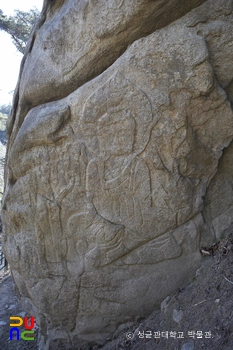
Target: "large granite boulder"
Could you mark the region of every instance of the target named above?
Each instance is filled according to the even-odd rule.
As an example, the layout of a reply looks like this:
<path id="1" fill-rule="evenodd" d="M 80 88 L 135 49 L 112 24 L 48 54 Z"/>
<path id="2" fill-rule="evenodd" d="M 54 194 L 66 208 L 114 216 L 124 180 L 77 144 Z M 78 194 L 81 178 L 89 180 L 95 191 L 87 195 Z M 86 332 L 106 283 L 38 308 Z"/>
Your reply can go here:
<path id="1" fill-rule="evenodd" d="M 177 19 L 204 1 L 186 1 L 180 6 L 178 1 L 61 1 L 53 6 L 45 3 L 41 18 L 32 35 L 23 63 L 14 102 L 14 107 L 8 127 L 9 139 L 6 169 L 6 183 L 3 207 L 4 227 L 4 248 L 18 292 L 26 310 L 35 316 L 40 326 L 40 344 L 43 349 L 57 349 L 64 343 L 67 349 L 87 348 L 89 343 L 102 343 L 122 324 L 148 314 L 168 295 L 194 276 L 201 259 L 200 244 L 210 244 L 232 225 L 232 199 L 227 190 L 233 182 L 232 167 L 227 165 L 233 151 L 230 145 L 233 138 L 232 86 L 233 76 L 233 30 L 233 0 L 208 1 L 182 18 Z M 220 209 L 219 190 L 229 199 L 225 209 Z M 223 231 L 219 217 L 224 214 L 228 221 Z"/>

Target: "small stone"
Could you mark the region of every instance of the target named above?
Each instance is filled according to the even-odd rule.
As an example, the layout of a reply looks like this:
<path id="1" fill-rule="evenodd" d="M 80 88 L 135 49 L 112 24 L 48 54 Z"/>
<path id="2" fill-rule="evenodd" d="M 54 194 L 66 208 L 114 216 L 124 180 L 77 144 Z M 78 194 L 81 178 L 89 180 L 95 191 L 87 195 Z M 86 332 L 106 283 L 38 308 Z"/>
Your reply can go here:
<path id="1" fill-rule="evenodd" d="M 197 269 L 196 273 L 196 277 L 197 277 L 201 274 L 202 268 L 198 268 L 200 269 Z"/>
<path id="2" fill-rule="evenodd" d="M 194 350 L 194 342 L 190 341 L 191 342 L 184 343 L 182 346 L 181 350 Z"/>
<path id="3" fill-rule="evenodd" d="M 178 323 L 182 320 L 183 316 L 183 312 L 184 311 L 180 310 L 173 309 L 173 320 L 177 323 Z"/>
<path id="4" fill-rule="evenodd" d="M 162 301 L 161 306 L 161 312 L 163 313 L 165 310 L 170 299 L 170 296 L 168 296 Z"/>
<path id="5" fill-rule="evenodd" d="M 3 326 L 7 324 L 6 322 L 2 321 L 0 321 L 0 326 Z"/>
<path id="6" fill-rule="evenodd" d="M 9 310 L 11 310 L 15 308 L 15 305 L 10 305 Z"/>
<path id="7" fill-rule="evenodd" d="M 220 301 L 221 300 L 217 298 L 216 300 L 215 298 L 215 303 L 219 303 Z"/>

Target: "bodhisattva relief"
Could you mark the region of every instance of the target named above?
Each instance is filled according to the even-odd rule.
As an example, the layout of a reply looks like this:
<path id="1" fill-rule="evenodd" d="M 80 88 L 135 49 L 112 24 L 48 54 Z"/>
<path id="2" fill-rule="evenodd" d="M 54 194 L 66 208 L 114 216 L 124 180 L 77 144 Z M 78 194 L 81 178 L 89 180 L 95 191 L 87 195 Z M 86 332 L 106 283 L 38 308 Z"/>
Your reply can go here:
<path id="1" fill-rule="evenodd" d="M 150 102 L 145 93 L 118 72 L 107 81 L 105 85 L 93 93 L 85 103 L 81 120 L 84 134 L 88 135 L 86 144 L 89 157 L 86 173 L 86 195 L 87 207 L 83 213 L 77 213 L 71 216 L 68 221 L 69 231 L 76 232 L 78 237 L 76 247 L 78 253 L 85 261 L 86 267 L 106 265 L 118 259 L 139 247 L 150 241 L 147 250 L 152 250 L 150 264 L 168 258 L 172 258 L 181 255 L 181 249 L 172 235 L 168 235 L 156 239 L 160 234 L 156 229 L 156 224 L 153 228 L 154 220 L 159 211 L 152 206 L 151 195 L 151 181 L 149 169 L 144 159 L 140 155 L 145 149 L 149 140 L 151 129 L 154 123 Z M 133 258 L 126 258 L 125 263 L 149 263 L 145 259 L 145 255 L 140 253 L 140 248 L 133 252 Z"/>

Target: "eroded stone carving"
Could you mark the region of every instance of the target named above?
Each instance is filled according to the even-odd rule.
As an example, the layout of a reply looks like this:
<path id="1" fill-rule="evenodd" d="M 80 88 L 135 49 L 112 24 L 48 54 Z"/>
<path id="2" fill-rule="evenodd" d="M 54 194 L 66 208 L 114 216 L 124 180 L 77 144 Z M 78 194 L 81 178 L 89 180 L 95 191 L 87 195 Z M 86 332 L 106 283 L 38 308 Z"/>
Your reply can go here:
<path id="1" fill-rule="evenodd" d="M 87 167 L 87 181 L 86 186 L 88 207 L 91 212 L 96 212 L 95 221 L 89 230 L 93 233 L 93 227 L 99 226 L 96 222 L 100 222 L 100 238 L 96 240 L 100 245 L 95 248 L 93 252 L 105 264 L 115 260 L 126 253 L 149 237 L 140 237 L 140 229 L 145 225 L 143 216 L 151 207 L 150 173 L 146 162 L 138 156 L 144 149 L 148 142 L 153 120 L 150 102 L 145 94 L 119 73 L 117 73 L 105 84 L 93 94 L 89 98 L 85 104 L 82 119 L 83 129 L 88 133 L 87 140 L 89 152 L 94 155 Z M 101 242 L 103 254 L 101 254 Z M 106 230 L 106 235 L 102 232 Z"/>

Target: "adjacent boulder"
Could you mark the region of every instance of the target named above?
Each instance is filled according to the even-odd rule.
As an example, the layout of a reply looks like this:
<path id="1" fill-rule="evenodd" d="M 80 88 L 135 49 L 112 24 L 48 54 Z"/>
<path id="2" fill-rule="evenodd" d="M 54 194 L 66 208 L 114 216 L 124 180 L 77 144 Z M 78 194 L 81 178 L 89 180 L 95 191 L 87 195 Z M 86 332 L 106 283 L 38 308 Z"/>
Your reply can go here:
<path id="1" fill-rule="evenodd" d="M 7 114 L 3 113 L 0 112 L 0 198 L 2 198 L 2 196 L 4 188 L 4 168 L 6 149 L 7 140 L 6 135 L 6 128 L 7 118 L 8 118 Z"/>
<path id="2" fill-rule="evenodd" d="M 4 228 L 4 249 L 12 271 L 18 293 L 26 310 L 35 316 L 40 326 L 40 344 L 43 349 L 56 349 L 63 344 L 68 348 L 88 347 L 89 343 L 102 343 L 122 324 L 148 314 L 169 294 L 193 277 L 200 262 L 200 243 L 210 243 L 222 234 L 220 225 L 215 225 L 212 207 L 218 205 L 218 196 L 212 197 L 218 182 L 221 188 L 232 182 L 232 175 L 228 176 L 229 181 L 218 181 L 218 174 L 226 169 L 232 174 L 232 167 L 226 167 L 221 154 L 232 154 L 231 148 L 227 149 L 233 138 L 233 114 L 230 101 L 230 93 L 225 91 L 233 79 L 232 54 L 225 44 L 220 48 L 222 40 L 232 46 L 233 1 L 219 0 L 213 7 L 210 0 L 181 19 L 171 22 L 203 1 L 187 1 L 182 9 L 176 1 L 135 1 L 129 5 L 125 2 L 61 1 L 55 9 L 45 5 L 43 12 L 44 22 L 40 21 L 22 68 L 9 128 L 10 141 L 7 156 L 5 193 L 3 206 Z M 231 215 L 232 200 L 229 196 L 229 205 L 224 212 L 227 217 Z M 172 7 L 175 13 L 168 15 Z"/>

